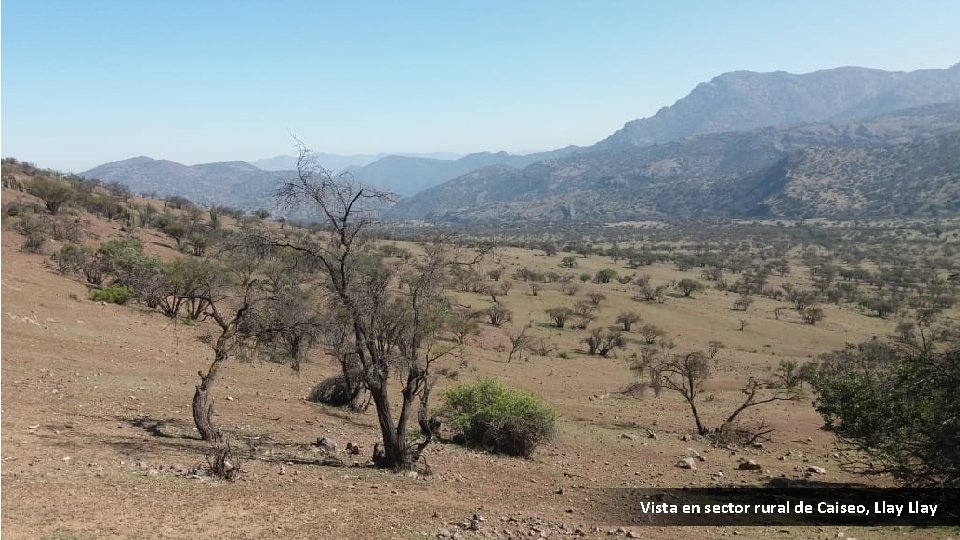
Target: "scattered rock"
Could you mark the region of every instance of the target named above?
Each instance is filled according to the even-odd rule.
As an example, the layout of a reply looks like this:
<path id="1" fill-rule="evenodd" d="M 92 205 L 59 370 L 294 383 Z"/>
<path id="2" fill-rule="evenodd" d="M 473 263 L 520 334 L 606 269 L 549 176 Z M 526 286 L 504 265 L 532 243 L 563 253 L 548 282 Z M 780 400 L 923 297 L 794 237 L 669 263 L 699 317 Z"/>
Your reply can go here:
<path id="1" fill-rule="evenodd" d="M 738 466 L 738 470 L 756 471 L 762 469 L 762 466 L 757 462 L 753 460 L 742 460 Z"/>
<path id="2" fill-rule="evenodd" d="M 319 437 L 314 445 L 318 447 L 322 450 L 330 452 L 335 452 L 338 447 L 336 441 L 327 437 Z"/>
<path id="3" fill-rule="evenodd" d="M 362 452 L 360 446 L 355 444 L 351 442 L 347 442 L 345 449 L 346 453 L 350 455 L 358 455 Z"/>
<path id="4" fill-rule="evenodd" d="M 685 469 L 696 470 L 697 468 L 696 462 L 695 458 L 691 457 L 686 457 L 677 462 L 676 465 L 679 468 Z"/>
<path id="5" fill-rule="evenodd" d="M 809 466 L 806 470 L 807 473 L 818 474 L 826 474 L 826 469 L 816 466 Z"/>
<path id="6" fill-rule="evenodd" d="M 622 433 L 620 436 L 621 438 L 629 440 L 635 440 L 635 438 L 633 435 L 626 433 Z"/>

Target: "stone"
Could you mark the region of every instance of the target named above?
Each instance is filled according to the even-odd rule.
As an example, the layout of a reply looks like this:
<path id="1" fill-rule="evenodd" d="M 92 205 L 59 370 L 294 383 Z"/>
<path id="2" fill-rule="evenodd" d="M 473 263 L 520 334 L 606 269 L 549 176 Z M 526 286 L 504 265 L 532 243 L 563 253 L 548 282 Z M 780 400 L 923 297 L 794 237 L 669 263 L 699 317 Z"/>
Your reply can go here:
<path id="1" fill-rule="evenodd" d="M 738 470 L 757 471 L 762 469 L 762 466 L 757 462 L 753 460 L 742 460 L 738 466 Z"/>
<path id="2" fill-rule="evenodd" d="M 679 468 L 692 470 L 696 470 L 697 468 L 696 462 L 695 458 L 690 457 L 686 457 L 677 462 L 676 465 Z"/>
<path id="3" fill-rule="evenodd" d="M 335 452 L 338 447 L 336 441 L 327 437 L 319 437 L 316 442 L 316 446 L 323 450 L 330 452 Z"/>
<path id="4" fill-rule="evenodd" d="M 826 474 L 826 469 L 816 466 L 811 466 L 807 467 L 806 472 L 814 474 Z"/>

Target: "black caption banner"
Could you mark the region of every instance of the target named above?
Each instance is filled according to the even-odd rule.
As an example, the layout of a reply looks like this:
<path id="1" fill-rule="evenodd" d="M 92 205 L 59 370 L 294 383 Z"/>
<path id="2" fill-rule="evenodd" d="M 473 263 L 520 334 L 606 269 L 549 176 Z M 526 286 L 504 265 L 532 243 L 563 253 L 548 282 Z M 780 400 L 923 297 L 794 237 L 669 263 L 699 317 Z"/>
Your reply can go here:
<path id="1" fill-rule="evenodd" d="M 771 488 L 688 488 L 666 489 L 642 488 L 616 488 L 593 490 L 589 500 L 598 504 L 593 516 L 601 523 L 608 525 L 702 526 L 799 526 L 804 525 L 833 526 L 960 526 L 960 489 L 908 489 L 856 487 L 828 488 L 791 487 Z"/>

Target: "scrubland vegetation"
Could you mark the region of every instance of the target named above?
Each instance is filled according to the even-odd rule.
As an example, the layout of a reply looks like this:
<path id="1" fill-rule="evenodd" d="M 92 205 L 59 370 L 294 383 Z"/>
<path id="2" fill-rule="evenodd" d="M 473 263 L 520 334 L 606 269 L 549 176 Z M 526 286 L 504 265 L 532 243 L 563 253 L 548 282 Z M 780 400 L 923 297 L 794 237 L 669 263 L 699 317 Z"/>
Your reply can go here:
<path id="1" fill-rule="evenodd" d="M 37 407 L 36 388 L 25 386 L 49 358 L 42 333 L 17 326 L 38 308 L 55 311 L 67 329 L 55 339 L 61 348 L 106 330 L 79 329 L 70 310 L 122 305 L 97 317 L 143 322 L 162 342 L 192 336 L 186 359 L 151 371 L 145 351 L 125 349 L 116 377 L 156 377 L 164 392 L 156 407 L 89 416 L 93 404 L 127 399 L 123 394 L 69 390 L 70 407 L 29 416 L 46 429 L 66 416 L 95 424 L 139 423 L 160 416 L 179 430 L 172 434 L 161 422 L 146 430 L 127 460 L 148 460 L 170 438 L 194 442 L 175 451 L 206 464 L 174 478 L 191 491 L 201 477 L 264 483 L 264 463 L 306 477 L 335 475 L 322 486 L 340 494 L 356 486 L 350 475 L 363 470 L 363 482 L 393 482 L 393 477 L 430 482 L 441 499 L 465 487 L 446 480 L 467 473 L 488 483 L 507 477 L 525 497 L 542 497 L 600 480 L 602 485 L 689 485 L 761 484 L 777 476 L 800 482 L 810 479 L 810 459 L 831 470 L 831 480 L 960 487 L 960 381 L 957 297 L 960 290 L 960 222 L 948 219 L 863 222 L 691 221 L 612 224 L 556 222 L 453 227 L 379 224 L 374 210 L 390 198 L 317 167 L 303 151 L 298 175 L 281 188 L 278 209 L 249 212 L 223 207 L 199 207 L 182 198 L 148 199 L 115 185 L 64 175 L 7 159 L 3 164 L 4 287 L 4 323 L 4 407 Z M 584 526 L 584 515 L 567 496 L 535 507 L 565 523 L 556 534 L 607 534 Z M 35 449 L 26 440 L 26 414 L 4 418 L 4 454 L 25 460 Z M 412 509 L 466 507 L 430 498 L 428 488 L 396 487 L 381 499 L 414 501 Z M 85 356 L 65 349 L 57 372 L 100 372 L 95 350 Z M 517 506 L 480 488 L 475 510 L 509 515 Z M 260 378 L 267 372 L 297 385 L 281 402 Z M 756 476 L 742 476 L 727 454 L 764 461 Z M 673 465 L 700 454 L 714 472 L 708 476 Z M 316 221 L 299 223 L 271 217 L 293 208 L 314 213 Z M 267 409 L 273 412 L 253 436 L 240 425 Z M 642 474 L 608 466 L 623 461 L 653 463 Z M 69 429 L 39 446 L 79 444 Z M 5 473 L 5 488 L 25 495 L 28 483 Z M 180 404 L 165 396 L 181 385 L 192 386 L 192 400 L 180 391 Z M 42 290 L 73 291 L 54 306 Z M 309 435 L 295 430 L 293 417 L 312 425 Z M 246 386 L 257 389 L 245 401 L 232 398 Z M 344 450 L 330 430 L 352 437 Z M 26 475 L 22 461 L 4 467 Z"/>

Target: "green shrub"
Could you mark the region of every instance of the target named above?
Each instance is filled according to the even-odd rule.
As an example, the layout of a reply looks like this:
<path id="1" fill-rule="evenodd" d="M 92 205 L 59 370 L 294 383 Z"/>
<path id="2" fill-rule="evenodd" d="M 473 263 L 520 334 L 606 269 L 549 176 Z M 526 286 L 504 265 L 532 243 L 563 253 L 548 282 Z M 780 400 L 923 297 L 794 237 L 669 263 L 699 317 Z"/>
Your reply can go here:
<path id="1" fill-rule="evenodd" d="M 94 290 L 91 296 L 92 300 L 112 303 L 120 305 L 124 305 L 134 297 L 134 291 L 127 286 L 119 285 L 112 285 L 102 289 Z"/>
<path id="2" fill-rule="evenodd" d="M 465 443 L 508 455 L 529 457 L 540 443 L 554 435 L 557 413 L 532 393 L 506 388 L 493 379 L 483 378 L 474 383 L 455 387 L 446 393 L 443 408 L 443 414 L 450 417 L 462 436 Z"/>
<path id="3" fill-rule="evenodd" d="M 38 231 L 32 231 L 27 236 L 22 248 L 26 252 L 39 254 L 43 252 L 43 247 L 47 241 L 47 237 L 45 233 Z"/>

